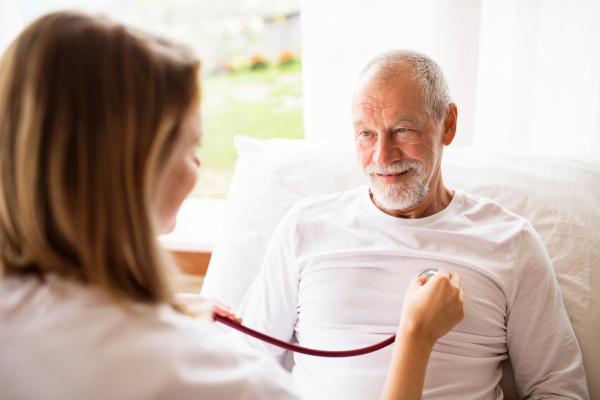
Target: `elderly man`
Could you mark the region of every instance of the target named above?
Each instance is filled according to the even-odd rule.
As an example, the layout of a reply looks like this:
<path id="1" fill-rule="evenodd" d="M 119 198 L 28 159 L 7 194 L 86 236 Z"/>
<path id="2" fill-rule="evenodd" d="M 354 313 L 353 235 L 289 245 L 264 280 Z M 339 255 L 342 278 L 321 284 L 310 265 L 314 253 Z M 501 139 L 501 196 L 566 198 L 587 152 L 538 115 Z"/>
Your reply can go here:
<path id="1" fill-rule="evenodd" d="M 330 350 L 346 350 L 371 345 L 395 333 L 399 322 L 403 297 L 409 281 L 425 270 L 443 268 L 461 274 L 466 293 L 464 320 L 436 343 L 431 356 L 423 392 L 423 399 L 502 399 L 500 362 L 510 354 L 520 397 L 539 399 L 552 398 L 589 399 L 581 353 L 566 312 L 548 254 L 530 223 L 490 200 L 444 186 L 441 168 L 442 149 L 453 141 L 457 122 L 457 107 L 451 101 L 445 80 L 439 66 L 422 53 L 400 50 L 386 53 L 369 62 L 356 85 L 352 106 L 357 156 L 370 185 L 350 191 L 305 199 L 294 206 L 274 232 L 260 272 L 239 310 L 247 325 L 287 341 L 295 336 L 301 346 Z M 353 358 L 331 359 L 294 354 L 293 376 L 308 399 L 374 399 L 380 395 L 392 353 L 391 346 L 374 353 Z M 244 345 L 260 348 L 282 360 L 285 351 L 236 333 L 235 338 Z"/>

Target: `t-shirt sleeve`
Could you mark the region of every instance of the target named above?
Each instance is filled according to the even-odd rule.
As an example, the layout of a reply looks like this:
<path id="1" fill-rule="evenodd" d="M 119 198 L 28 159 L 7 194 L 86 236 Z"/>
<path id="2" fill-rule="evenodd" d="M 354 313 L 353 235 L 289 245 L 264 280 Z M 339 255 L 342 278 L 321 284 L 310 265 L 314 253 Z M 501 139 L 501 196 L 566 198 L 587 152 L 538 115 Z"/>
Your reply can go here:
<path id="1" fill-rule="evenodd" d="M 586 379 L 581 352 L 563 303 L 561 294 L 550 259 L 543 243 L 531 225 L 527 223 L 522 230 L 521 235 L 516 245 L 514 287 L 508 305 L 506 325 L 509 354 L 515 373 L 515 381 L 520 398 L 535 399 L 565 398 L 572 399 L 589 399 Z"/>
<path id="2" fill-rule="evenodd" d="M 245 297 L 238 313 L 243 319 L 244 325 L 278 339 L 289 342 L 293 336 L 297 318 L 298 278 L 295 250 L 296 243 L 296 213 L 294 207 L 282 220 L 274 232 L 268 245 L 262 266 Z M 232 338 L 239 346 L 255 348 L 268 353 L 281 363 L 287 351 L 236 331 L 232 331 Z"/>

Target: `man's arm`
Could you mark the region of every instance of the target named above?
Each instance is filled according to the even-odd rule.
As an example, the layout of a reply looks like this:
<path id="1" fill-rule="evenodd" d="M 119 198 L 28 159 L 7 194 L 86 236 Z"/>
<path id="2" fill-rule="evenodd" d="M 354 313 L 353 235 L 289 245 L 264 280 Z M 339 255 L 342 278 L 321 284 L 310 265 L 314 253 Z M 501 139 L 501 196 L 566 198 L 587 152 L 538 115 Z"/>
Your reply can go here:
<path id="1" fill-rule="evenodd" d="M 238 314 L 243 320 L 244 325 L 284 341 L 290 341 L 293 335 L 297 317 L 298 276 L 296 266 L 295 244 L 296 246 L 296 220 L 293 208 L 282 220 L 273 234 L 267 248 L 261 269 L 253 282 L 240 307 Z M 286 350 L 266 343 L 233 330 L 232 335 L 233 340 L 242 346 L 256 348 L 272 355 L 281 363 Z"/>
<path id="2" fill-rule="evenodd" d="M 550 259 L 541 240 L 528 222 L 522 230 L 520 239 L 516 246 L 515 265 L 515 279 L 511 296 L 509 300 L 506 320 L 509 355 L 514 369 L 517 389 L 521 398 L 534 399 L 566 398 L 571 399 L 589 399 L 586 379 L 581 352 L 563 303 L 561 294 Z"/>

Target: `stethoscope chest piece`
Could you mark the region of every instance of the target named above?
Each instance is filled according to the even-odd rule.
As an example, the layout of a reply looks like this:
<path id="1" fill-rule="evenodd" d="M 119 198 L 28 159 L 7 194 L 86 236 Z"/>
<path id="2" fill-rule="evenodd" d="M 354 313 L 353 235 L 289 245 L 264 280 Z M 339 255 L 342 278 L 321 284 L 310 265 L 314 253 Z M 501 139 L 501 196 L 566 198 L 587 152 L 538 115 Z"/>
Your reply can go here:
<path id="1" fill-rule="evenodd" d="M 438 270 L 430 269 L 422 272 L 419 276 L 419 278 L 424 277 L 426 278 L 426 282 L 428 282 L 430 278 L 431 278 L 436 274 Z"/>

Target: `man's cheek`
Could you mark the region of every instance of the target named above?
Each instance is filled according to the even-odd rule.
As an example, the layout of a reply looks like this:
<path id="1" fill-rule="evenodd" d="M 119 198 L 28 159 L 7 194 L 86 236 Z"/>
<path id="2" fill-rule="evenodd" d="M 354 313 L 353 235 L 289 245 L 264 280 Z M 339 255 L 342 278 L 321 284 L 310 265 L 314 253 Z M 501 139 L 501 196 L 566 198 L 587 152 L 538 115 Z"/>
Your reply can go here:
<path id="1" fill-rule="evenodd" d="M 358 160 L 360 164 L 363 171 L 370 162 L 372 158 L 373 151 L 367 150 L 369 149 L 365 149 L 359 148 L 357 145 L 357 152 Z"/>

